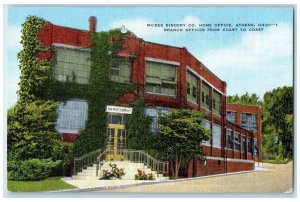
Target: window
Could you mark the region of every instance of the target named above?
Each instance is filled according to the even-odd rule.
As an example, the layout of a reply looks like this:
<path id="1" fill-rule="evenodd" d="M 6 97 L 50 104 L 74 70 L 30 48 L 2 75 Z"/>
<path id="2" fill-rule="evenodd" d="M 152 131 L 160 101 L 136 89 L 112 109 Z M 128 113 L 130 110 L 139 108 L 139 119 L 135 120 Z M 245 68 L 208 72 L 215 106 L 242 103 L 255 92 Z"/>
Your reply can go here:
<path id="1" fill-rule="evenodd" d="M 211 131 L 211 125 L 210 121 L 204 119 L 203 122 L 205 128 Z M 209 139 L 210 140 L 204 141 L 201 143 L 205 145 L 210 145 L 211 140 L 211 136 Z"/>
<path id="2" fill-rule="evenodd" d="M 58 80 L 59 81 L 74 81 L 81 84 L 88 84 L 90 76 L 90 65 L 91 67 L 90 58 L 90 53 L 88 50 L 78 49 L 74 49 L 62 47 L 54 47 L 55 51 L 55 61 L 53 67 L 54 78 Z"/>
<path id="3" fill-rule="evenodd" d="M 236 123 L 236 112 L 227 111 L 227 119 L 229 122 Z"/>
<path id="4" fill-rule="evenodd" d="M 253 152 L 252 139 L 253 138 L 248 137 L 248 152 L 252 154 Z"/>
<path id="5" fill-rule="evenodd" d="M 204 108 L 209 110 L 210 108 L 210 89 L 209 85 L 204 82 L 202 82 L 202 87 L 201 98 L 202 96 L 201 100 L 201 104 L 203 107 Z"/>
<path id="6" fill-rule="evenodd" d="M 169 113 L 167 112 L 171 109 L 167 108 L 145 108 L 145 115 L 151 118 L 152 120 L 151 124 L 150 125 L 150 132 L 153 134 L 157 134 L 158 130 L 158 125 L 157 121 L 158 123 L 159 114 L 164 114 Z"/>
<path id="7" fill-rule="evenodd" d="M 213 112 L 216 114 L 221 115 L 222 103 L 222 95 L 219 93 L 214 91 L 213 94 Z"/>
<path id="8" fill-rule="evenodd" d="M 221 146 L 221 127 L 219 125 L 215 125 L 214 123 L 213 128 L 213 147 L 215 147 L 220 148 Z"/>
<path id="9" fill-rule="evenodd" d="M 198 80 L 196 76 L 194 75 L 189 71 L 187 71 L 187 99 L 195 103 L 198 103 Z"/>
<path id="10" fill-rule="evenodd" d="M 87 119 L 88 105 L 86 101 L 82 100 L 71 100 L 64 102 L 60 103 L 59 107 L 58 108 L 58 116 L 56 126 L 56 130 L 60 133 L 79 133 L 80 128 L 84 130 Z"/>
<path id="11" fill-rule="evenodd" d="M 164 95 L 175 96 L 176 94 L 176 74 L 177 66 L 168 64 L 154 62 L 146 61 L 146 71 L 145 88 L 146 92 L 163 94 Z"/>
<path id="12" fill-rule="evenodd" d="M 242 138 L 242 152 L 245 152 L 247 147 L 247 144 L 246 139 L 243 135 Z"/>
<path id="13" fill-rule="evenodd" d="M 129 58 L 125 57 L 115 57 L 113 58 L 112 59 L 110 69 L 110 73 L 109 75 L 111 80 L 117 82 L 128 82 L 130 81 L 131 69 L 131 62 Z"/>
<path id="14" fill-rule="evenodd" d="M 254 151 L 254 156 L 257 157 L 258 155 L 258 142 L 256 138 L 254 138 L 253 141 L 253 145 L 254 149 L 253 147 Z"/>
<path id="15" fill-rule="evenodd" d="M 234 139 L 235 147 L 234 145 L 235 148 L 233 149 L 240 151 L 241 150 L 240 135 L 240 134 L 235 132 L 234 135 Z"/>
<path id="16" fill-rule="evenodd" d="M 256 114 L 252 114 L 242 113 L 241 116 L 241 124 L 242 128 L 243 128 L 249 131 L 256 132 L 257 132 L 257 116 Z"/>
<path id="17" fill-rule="evenodd" d="M 232 131 L 228 130 L 226 130 L 226 148 L 231 149 L 233 149 L 233 138 Z"/>

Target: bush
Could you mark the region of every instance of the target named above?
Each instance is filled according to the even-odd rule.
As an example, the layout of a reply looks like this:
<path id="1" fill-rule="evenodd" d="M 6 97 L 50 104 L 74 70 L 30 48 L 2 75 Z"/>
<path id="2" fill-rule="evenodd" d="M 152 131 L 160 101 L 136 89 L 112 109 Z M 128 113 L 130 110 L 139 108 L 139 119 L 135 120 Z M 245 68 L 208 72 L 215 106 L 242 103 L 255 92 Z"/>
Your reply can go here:
<path id="1" fill-rule="evenodd" d="M 27 181 L 36 181 L 45 179 L 48 177 L 57 175 L 59 169 L 60 170 L 62 166 L 62 161 L 58 160 L 59 161 L 53 161 L 50 159 L 28 159 L 30 160 L 20 161 L 12 160 L 8 161 L 8 167 L 7 165 L 8 173 L 8 180 Z"/>
<path id="2" fill-rule="evenodd" d="M 280 155 L 279 155 L 275 157 L 275 159 L 266 160 L 262 161 L 266 163 L 277 164 L 285 164 L 289 162 L 291 160 L 287 158 L 284 158 Z"/>
<path id="3" fill-rule="evenodd" d="M 135 180 L 153 180 L 155 179 L 153 174 L 151 173 L 146 174 L 145 172 L 139 169 L 137 170 L 138 172 L 139 173 L 135 175 Z"/>
<path id="4" fill-rule="evenodd" d="M 111 170 L 103 170 L 103 177 L 99 178 L 102 179 L 107 180 L 111 180 L 112 178 L 116 178 L 121 179 L 125 174 L 124 169 L 117 168 L 117 165 L 115 164 L 109 164 L 111 168 Z"/>

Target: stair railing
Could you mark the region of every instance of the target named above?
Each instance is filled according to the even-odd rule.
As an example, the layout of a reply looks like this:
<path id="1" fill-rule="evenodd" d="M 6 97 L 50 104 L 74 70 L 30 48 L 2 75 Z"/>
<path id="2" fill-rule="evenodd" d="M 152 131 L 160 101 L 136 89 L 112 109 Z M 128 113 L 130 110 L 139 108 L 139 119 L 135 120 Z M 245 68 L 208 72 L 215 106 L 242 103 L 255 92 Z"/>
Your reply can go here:
<path id="1" fill-rule="evenodd" d="M 94 151 L 93 151 L 80 157 L 75 157 L 74 160 L 73 174 L 76 175 L 77 173 L 82 171 L 83 169 L 88 167 L 89 166 L 93 165 L 93 164 L 98 162 L 98 159 L 97 159 L 101 153 L 101 149 L 99 149 Z"/>
<path id="2" fill-rule="evenodd" d="M 168 175 L 169 166 L 167 161 L 160 161 L 156 159 L 142 150 L 123 149 L 117 151 L 117 155 L 120 160 L 126 160 L 131 161 L 137 163 L 143 163 L 149 167 L 152 171 L 156 171 L 158 173 L 156 174 L 161 174 L 165 176 L 169 176 Z M 113 153 L 114 151 L 107 149 L 106 152 L 106 154 L 113 155 Z"/>

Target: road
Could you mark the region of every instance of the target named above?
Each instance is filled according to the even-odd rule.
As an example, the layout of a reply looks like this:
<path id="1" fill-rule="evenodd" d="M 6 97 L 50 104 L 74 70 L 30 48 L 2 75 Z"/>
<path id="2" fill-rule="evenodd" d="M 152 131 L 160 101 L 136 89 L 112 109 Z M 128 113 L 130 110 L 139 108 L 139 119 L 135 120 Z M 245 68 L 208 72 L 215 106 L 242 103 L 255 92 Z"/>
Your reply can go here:
<path id="1" fill-rule="evenodd" d="M 279 165 L 269 164 L 264 164 L 263 167 L 267 170 L 260 171 L 256 171 L 231 175 L 220 176 L 207 178 L 189 180 L 166 183 L 139 186 L 106 190 L 100 190 L 96 192 L 120 192 L 125 193 L 140 192 L 147 193 L 151 192 L 164 193 L 280 193 L 289 192 L 292 190 L 293 182 L 293 165 L 291 161 L 290 163 L 286 164 Z"/>

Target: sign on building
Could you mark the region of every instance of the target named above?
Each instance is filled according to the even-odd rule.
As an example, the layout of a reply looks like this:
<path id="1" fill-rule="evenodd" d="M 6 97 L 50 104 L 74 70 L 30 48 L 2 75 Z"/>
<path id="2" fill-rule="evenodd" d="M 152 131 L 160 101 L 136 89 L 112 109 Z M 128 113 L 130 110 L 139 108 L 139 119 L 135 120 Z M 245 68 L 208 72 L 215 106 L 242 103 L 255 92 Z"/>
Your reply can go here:
<path id="1" fill-rule="evenodd" d="M 132 108 L 125 107 L 113 106 L 106 106 L 106 112 L 115 113 L 128 114 L 132 114 Z"/>

